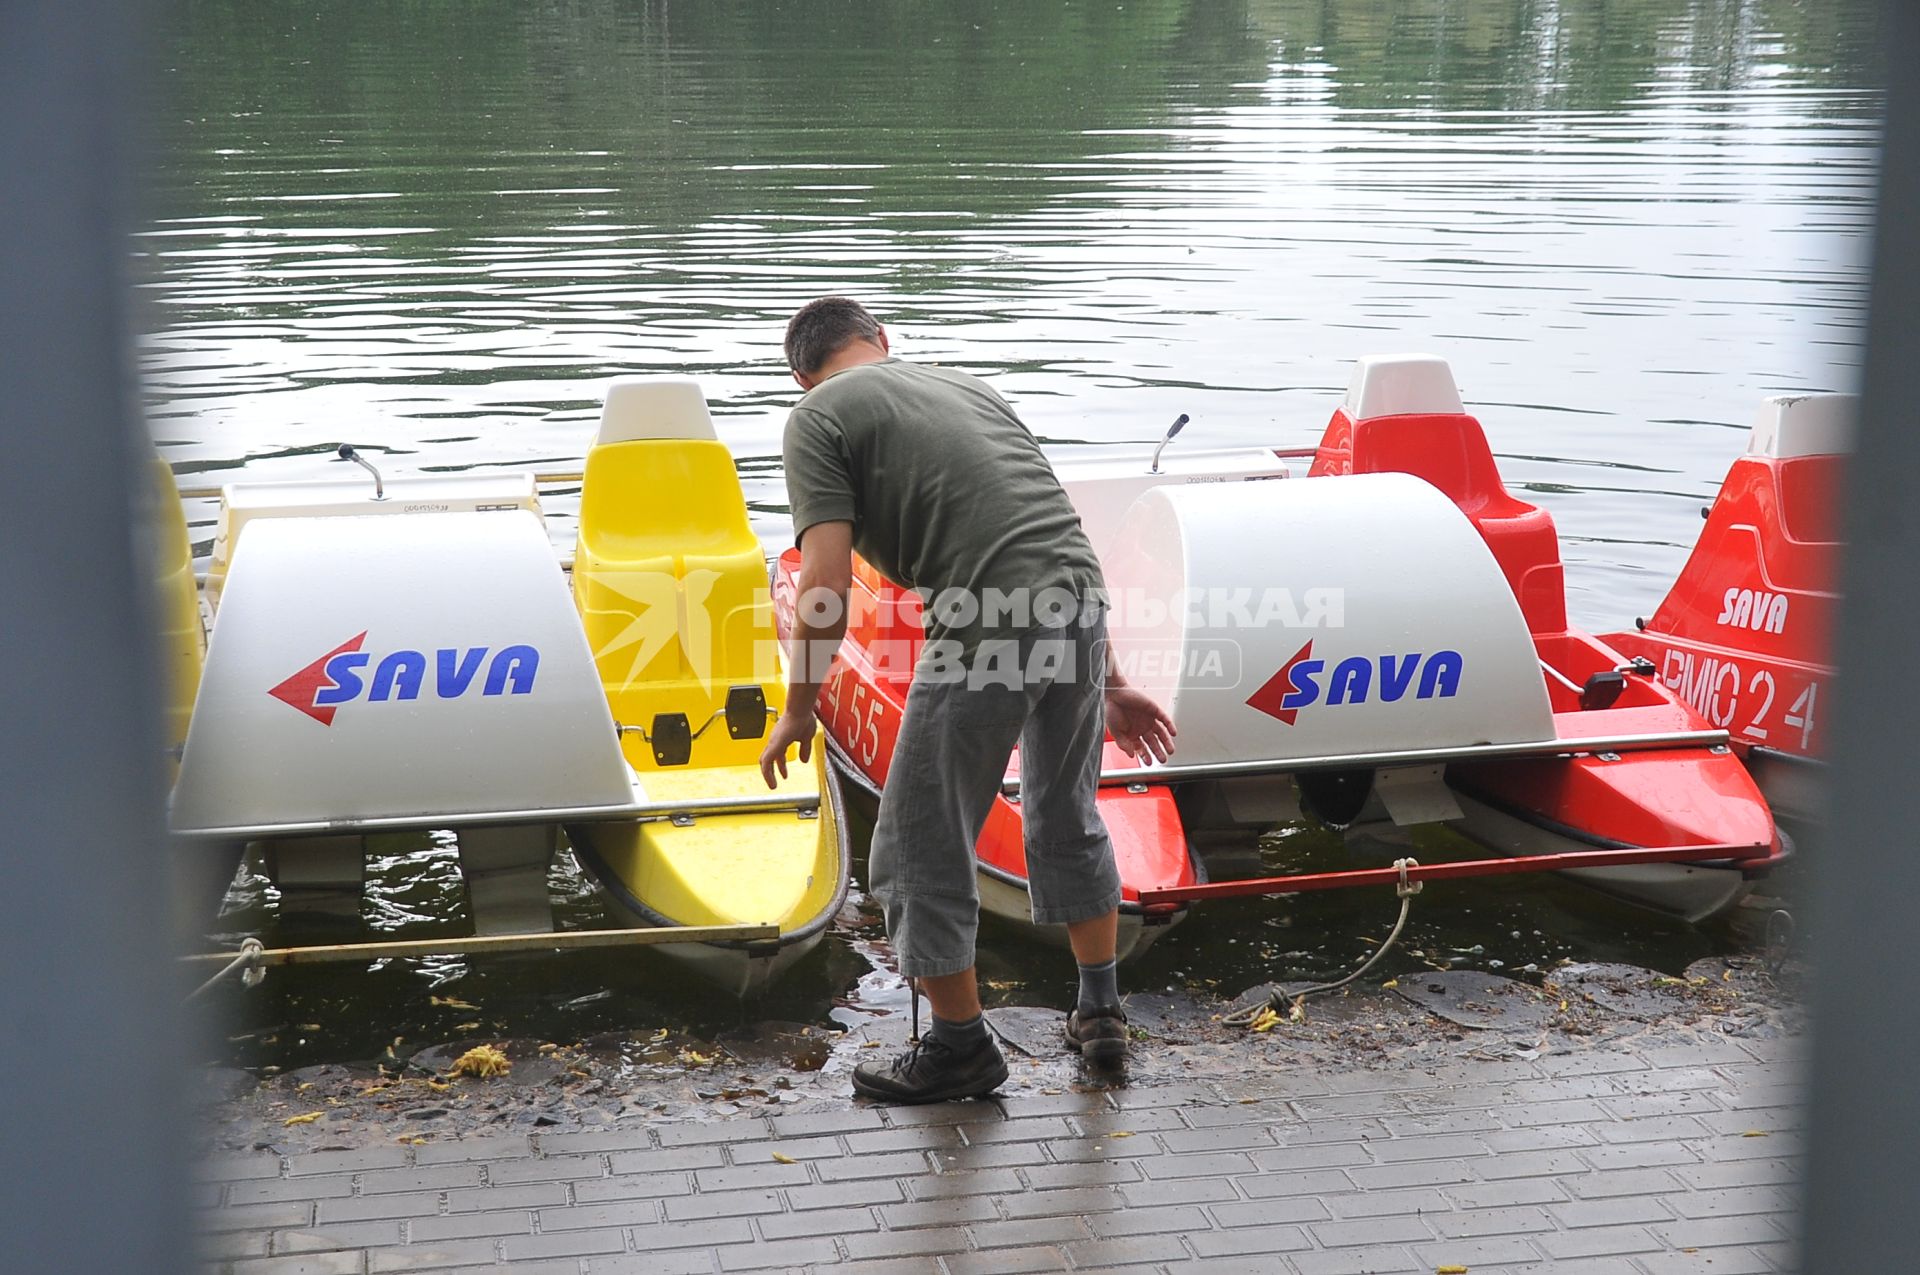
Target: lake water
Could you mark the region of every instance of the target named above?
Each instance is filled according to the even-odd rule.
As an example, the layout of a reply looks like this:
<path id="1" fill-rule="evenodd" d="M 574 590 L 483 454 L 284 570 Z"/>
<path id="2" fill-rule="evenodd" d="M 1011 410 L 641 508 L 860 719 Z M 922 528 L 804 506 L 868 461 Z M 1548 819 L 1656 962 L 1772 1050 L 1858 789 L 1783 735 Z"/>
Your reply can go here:
<path id="1" fill-rule="evenodd" d="M 1873 3 L 1445 0 L 1398 4 L 1279 0 L 1009 0 L 1003 3 L 418 3 L 360 7 L 189 0 L 172 9 L 157 52 L 147 223 L 138 241 L 146 377 L 156 438 L 185 483 L 341 475 L 332 447 L 350 441 L 395 473 L 575 465 L 590 439 L 603 380 L 631 371 L 696 375 L 740 464 L 758 529 L 771 547 L 786 537 L 777 437 L 795 389 L 778 353 L 784 319 L 811 296 L 849 291 L 880 313 L 900 354 L 986 374 L 1058 456 L 1150 441 L 1181 411 L 1194 419 L 1178 446 L 1312 443 L 1363 353 L 1426 350 L 1447 356 L 1511 483 L 1558 519 L 1576 623 L 1622 626 L 1663 594 L 1764 394 L 1852 388 L 1859 360 L 1880 100 Z M 263 1018 L 370 1018 L 369 1034 L 435 1030 L 409 1007 L 424 979 L 491 987 L 502 1019 L 530 1032 L 574 1021 L 551 1007 L 603 989 L 618 992 L 576 1009 L 584 1028 L 694 1011 L 658 994 L 647 962 L 583 956 L 521 968 L 405 964 L 374 975 L 279 973 Z M 1504 883 L 1439 906 L 1427 943 L 1510 963 L 1638 950 L 1637 923 L 1545 883 Z M 451 858 L 417 843 L 384 858 L 367 917 L 378 928 L 416 934 L 448 922 Z M 1359 905 L 1288 905 L 1285 950 L 1316 971 L 1364 950 Z M 1159 977 L 1191 977 L 1282 915 L 1245 906 L 1206 913 L 1211 938 L 1176 934 L 1151 956 Z M 866 969 L 856 929 L 820 959 L 786 1013 L 817 1016 Z M 548 496 L 556 544 L 571 544 L 573 492 Z M 1686 933 L 1658 958 L 1671 965 L 1722 940 Z M 270 925 L 256 881 L 233 925 Z M 203 552 L 215 509 L 188 505 Z"/>

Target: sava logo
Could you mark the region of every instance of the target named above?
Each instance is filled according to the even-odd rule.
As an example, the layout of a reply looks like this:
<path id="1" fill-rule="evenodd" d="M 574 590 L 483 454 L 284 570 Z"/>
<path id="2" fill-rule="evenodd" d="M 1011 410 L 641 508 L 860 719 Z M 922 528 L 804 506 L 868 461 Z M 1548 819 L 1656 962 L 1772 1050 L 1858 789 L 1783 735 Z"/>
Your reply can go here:
<path id="1" fill-rule="evenodd" d="M 364 696 L 370 702 L 419 699 L 429 678 L 437 698 L 456 699 L 476 689 L 481 696 L 532 693 L 540 655 L 534 647 L 518 644 L 499 649 L 488 661 L 489 647 L 441 648 L 430 654 L 415 650 L 396 650 L 374 663 L 372 655 L 361 650 L 368 633 L 363 631 L 269 690 L 270 695 L 329 727 L 339 707 Z"/>
<path id="2" fill-rule="evenodd" d="M 1288 725 L 1294 725 L 1301 709 L 1323 702 L 1329 707 L 1363 703 L 1374 697 L 1383 702 L 1397 702 L 1412 691 L 1418 699 L 1451 698 L 1458 693 L 1464 658 L 1457 650 L 1343 658 L 1327 675 L 1325 660 L 1312 658 L 1313 643 L 1309 641 L 1245 702 L 1250 706 Z"/>
<path id="3" fill-rule="evenodd" d="M 1751 589 L 1728 588 L 1723 595 L 1723 609 L 1716 620 L 1718 624 L 1777 634 L 1783 632 L 1788 610 L 1789 600 L 1786 595 Z"/>

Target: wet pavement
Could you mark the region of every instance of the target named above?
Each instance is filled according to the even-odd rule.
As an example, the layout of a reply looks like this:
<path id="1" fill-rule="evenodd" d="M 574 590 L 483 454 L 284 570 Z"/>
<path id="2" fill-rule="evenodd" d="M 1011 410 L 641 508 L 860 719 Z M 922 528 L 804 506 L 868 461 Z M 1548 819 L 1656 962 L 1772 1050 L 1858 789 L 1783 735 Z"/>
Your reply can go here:
<path id="1" fill-rule="evenodd" d="M 1135 998 L 1136 1055 L 1122 1085 L 1087 1076 L 1057 1046 L 1058 1012 L 1009 1006 L 992 1015 L 1015 1072 L 999 1099 L 910 1109 L 869 1106 L 847 1096 L 846 1070 L 906 1034 L 898 1014 L 841 1034 L 771 1026 L 712 1043 L 652 1036 L 565 1044 L 508 1042 L 515 1069 L 498 1080 L 451 1079 L 447 1067 L 463 1041 L 390 1063 L 309 1068 L 258 1084 L 234 1072 L 210 1105 L 200 1216 L 210 1270 L 230 1275 L 478 1269 L 503 1263 L 536 1275 L 817 1268 L 939 1272 L 1130 1268 L 1332 1272 L 1730 1273 L 1792 1269 L 1792 1185 L 1800 1153 L 1796 1105 L 1804 1036 L 1785 973 L 1740 960 L 1701 962 L 1681 977 L 1618 966 L 1564 968 L 1540 985 L 1443 970 L 1309 1003 L 1304 1019 L 1254 1033 L 1223 1025 L 1226 1002 Z"/>

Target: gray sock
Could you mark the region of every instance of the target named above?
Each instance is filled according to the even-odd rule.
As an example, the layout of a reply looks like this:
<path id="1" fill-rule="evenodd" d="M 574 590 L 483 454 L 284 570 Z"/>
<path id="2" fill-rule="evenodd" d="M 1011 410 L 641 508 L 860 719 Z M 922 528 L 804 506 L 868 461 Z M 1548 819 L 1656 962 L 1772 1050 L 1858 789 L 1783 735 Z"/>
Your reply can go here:
<path id="1" fill-rule="evenodd" d="M 1079 989 L 1076 1007 L 1084 1013 L 1096 1009 L 1118 1007 L 1120 998 L 1117 987 L 1117 958 L 1111 958 L 1099 964 L 1082 964 L 1078 965 Z"/>
<path id="2" fill-rule="evenodd" d="M 967 1020 L 957 1022 L 946 1020 L 934 1014 L 927 1034 L 930 1039 L 937 1040 L 957 1053 L 966 1054 L 978 1049 L 989 1040 L 989 1032 L 982 1015 L 976 1015 Z"/>

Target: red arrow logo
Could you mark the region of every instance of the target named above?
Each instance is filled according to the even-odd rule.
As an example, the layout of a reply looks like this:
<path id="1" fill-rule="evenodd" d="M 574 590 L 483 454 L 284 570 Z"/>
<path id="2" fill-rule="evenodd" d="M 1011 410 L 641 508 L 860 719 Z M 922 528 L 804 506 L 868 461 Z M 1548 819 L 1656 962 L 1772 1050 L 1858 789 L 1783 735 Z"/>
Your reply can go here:
<path id="1" fill-rule="evenodd" d="M 337 711 L 337 705 L 315 706 L 315 699 L 320 689 L 336 685 L 324 670 L 327 663 L 339 654 L 359 651 L 368 633 L 363 631 L 313 662 L 269 690 L 269 694 L 326 726 L 330 726 Z"/>
<path id="2" fill-rule="evenodd" d="M 1247 705 L 1290 726 L 1295 724 L 1299 710 L 1282 708 L 1283 701 L 1295 690 L 1291 680 L 1292 669 L 1311 655 L 1312 644 L 1311 640 L 1298 651 L 1246 701 Z"/>

